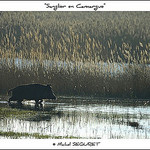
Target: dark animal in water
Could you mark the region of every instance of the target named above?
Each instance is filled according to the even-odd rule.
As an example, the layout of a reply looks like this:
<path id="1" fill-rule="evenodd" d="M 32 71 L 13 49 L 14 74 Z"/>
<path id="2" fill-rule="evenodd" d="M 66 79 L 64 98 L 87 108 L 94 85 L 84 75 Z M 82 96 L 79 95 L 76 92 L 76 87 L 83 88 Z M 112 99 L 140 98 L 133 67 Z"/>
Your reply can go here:
<path id="1" fill-rule="evenodd" d="M 22 85 L 8 91 L 8 93 L 12 92 L 12 96 L 9 100 L 9 102 L 12 101 L 18 101 L 16 102 L 21 103 L 24 99 L 29 100 L 35 100 L 36 103 L 40 103 L 44 100 L 42 99 L 56 99 L 56 98 L 54 94 L 50 85 L 46 85 L 45 87 L 45 85 L 35 84 L 30 84 L 28 85 Z"/>

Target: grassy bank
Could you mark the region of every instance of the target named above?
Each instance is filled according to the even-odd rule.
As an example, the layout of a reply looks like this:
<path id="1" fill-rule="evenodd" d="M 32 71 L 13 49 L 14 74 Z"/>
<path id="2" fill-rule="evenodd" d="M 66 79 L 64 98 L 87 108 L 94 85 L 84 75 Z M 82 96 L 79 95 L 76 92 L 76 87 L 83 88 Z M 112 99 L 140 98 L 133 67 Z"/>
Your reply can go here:
<path id="1" fill-rule="evenodd" d="M 15 117 L 15 118 L 19 117 L 17 118 L 22 118 L 22 119 L 26 117 L 33 116 L 37 114 L 38 113 L 34 111 L 24 110 L 19 109 L 19 110 L 15 108 L 16 109 L 8 108 L 1 108 L 0 111 L 0 118 Z"/>
<path id="2" fill-rule="evenodd" d="M 0 131 L 0 136 L 2 136 L 6 138 L 17 139 L 23 138 L 27 138 L 42 139 L 75 139 L 73 138 L 78 139 L 78 137 L 74 137 L 64 136 L 66 137 L 60 136 L 56 136 L 44 135 L 37 133 L 27 133 L 13 132 L 9 131 L 11 132 L 4 132 Z"/>
<path id="3" fill-rule="evenodd" d="M 51 136 L 45 135 L 41 135 L 37 133 L 32 133 L 34 134 L 29 133 L 25 133 L 13 132 L 9 131 L 11 132 L 2 132 L 1 130 L 0 135 L 1 136 L 13 139 L 26 138 L 28 137 L 29 138 L 44 139 L 53 138 Z"/>
<path id="4" fill-rule="evenodd" d="M 150 82 L 150 68 L 148 65 L 150 61 L 150 38 L 149 34 L 150 25 L 148 24 L 149 16 L 149 12 L 91 12 L 79 12 L 75 13 L 71 12 L 66 12 L 62 13 L 56 12 L 39 12 L 2 12 L 1 15 L 0 35 L 1 39 L 0 46 L 0 56 L 1 60 L 0 67 L 0 93 L 6 94 L 8 90 L 22 84 L 36 83 L 47 84 L 52 84 L 54 92 L 58 95 L 71 95 L 105 97 L 116 97 L 139 98 L 149 98 Z M 121 69 L 116 71 L 115 63 L 121 64 Z M 49 63 L 53 61 L 53 65 Z M 63 64 L 59 65 L 61 61 Z"/>
<path id="5" fill-rule="evenodd" d="M 25 110 L 14 108 L 1 107 L 0 110 L 0 119 L 16 118 L 19 119 L 27 121 L 31 121 L 38 122 L 43 120 L 47 120 L 51 118 L 51 116 L 56 115 L 58 115 L 57 112 L 50 111 L 50 112 L 41 111 L 41 112 L 35 110 L 31 111 L 29 110 Z M 0 131 L 0 137 L 15 139 L 29 138 L 29 139 L 33 138 L 31 139 L 65 139 L 78 138 L 80 137 L 66 136 L 56 136 L 46 135 L 38 133 L 34 133 L 20 132 L 16 132 L 10 131 L 6 132 L 4 131 Z"/>

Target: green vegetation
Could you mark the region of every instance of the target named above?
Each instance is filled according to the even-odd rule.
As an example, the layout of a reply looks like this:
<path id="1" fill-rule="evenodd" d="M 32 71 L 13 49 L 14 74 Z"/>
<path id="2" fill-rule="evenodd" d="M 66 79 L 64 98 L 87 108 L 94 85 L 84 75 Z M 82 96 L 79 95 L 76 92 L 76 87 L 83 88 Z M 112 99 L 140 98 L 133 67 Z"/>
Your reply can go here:
<path id="1" fill-rule="evenodd" d="M 1 107 L 0 110 L 0 119 L 2 118 L 6 118 L 10 117 L 12 118 L 16 118 L 28 121 L 38 121 L 36 122 L 43 120 L 48 121 L 51 119 L 51 115 L 52 116 L 59 115 L 57 116 L 61 115 L 60 112 L 51 110 L 52 111 L 42 111 L 42 110 L 40 111 L 35 108 L 36 109 L 30 110 L 23 110 L 23 109 L 18 107 L 14 108 Z"/>
<path id="2" fill-rule="evenodd" d="M 12 139 L 17 139 L 23 137 L 32 137 L 40 139 L 42 138 L 42 139 L 46 138 L 50 138 L 50 136 L 46 135 L 41 135 L 37 133 L 32 133 L 34 134 L 28 133 L 21 133 L 17 132 L 19 133 L 15 132 L 10 132 L 12 131 L 8 132 L 0 132 L 0 136 L 14 138 Z"/>
<path id="3" fill-rule="evenodd" d="M 150 28 L 149 21 L 150 19 L 149 12 L 72 12 L 1 12 L 0 17 L 0 58 L 2 61 L 0 64 L 0 93 L 6 93 L 9 89 L 21 84 L 36 83 L 40 83 L 44 84 L 51 83 L 56 94 L 57 95 L 64 95 L 97 96 L 109 97 L 150 98 L 150 69 L 148 65 L 150 62 L 150 37 L 149 32 Z M 116 73 L 112 73 L 117 69 L 115 63 L 119 63 L 121 66 L 122 72 L 118 71 Z M 16 58 L 22 61 L 16 65 Z M 64 62 L 62 66 L 59 65 L 60 62 Z M 52 65 L 45 62 L 51 61 Z"/>
<path id="4" fill-rule="evenodd" d="M 28 136 L 28 138 L 43 139 L 50 139 L 48 138 L 53 139 L 71 139 L 76 138 L 76 139 L 79 137 L 73 137 L 65 136 L 67 137 L 59 136 L 54 136 L 44 135 L 37 133 L 25 133 L 13 132 L 9 131 L 11 132 L 4 132 L 0 131 L 0 136 L 7 137 L 8 138 L 15 139 L 24 138 L 22 137 L 27 138 Z"/>
<path id="5" fill-rule="evenodd" d="M 15 118 L 19 117 L 19 118 L 24 117 L 27 116 L 25 117 L 35 115 L 38 113 L 35 111 L 23 110 L 15 108 L 12 109 L 12 108 L 1 107 L 0 110 L 0 118 L 11 117 L 17 117 Z"/>
<path id="6" fill-rule="evenodd" d="M 45 111 L 39 112 L 34 110 L 34 111 L 18 109 L 16 108 L 11 108 L 1 107 L 0 110 L 0 119 L 11 118 L 16 118 L 27 121 L 38 121 L 36 122 L 43 120 L 44 120 L 48 121 L 51 117 L 51 115 L 57 115 L 57 111 L 56 113 L 52 111 L 51 113 L 50 111 L 48 115 L 48 112 L 43 112 Z M 13 139 L 26 138 L 31 138 L 42 139 L 46 139 L 51 138 L 58 139 L 69 138 L 67 139 L 76 138 L 76 139 L 79 137 L 67 136 L 57 136 L 45 135 L 37 133 L 31 133 L 21 132 L 17 132 L 7 131 L 9 132 L 0 131 L 0 136 Z"/>

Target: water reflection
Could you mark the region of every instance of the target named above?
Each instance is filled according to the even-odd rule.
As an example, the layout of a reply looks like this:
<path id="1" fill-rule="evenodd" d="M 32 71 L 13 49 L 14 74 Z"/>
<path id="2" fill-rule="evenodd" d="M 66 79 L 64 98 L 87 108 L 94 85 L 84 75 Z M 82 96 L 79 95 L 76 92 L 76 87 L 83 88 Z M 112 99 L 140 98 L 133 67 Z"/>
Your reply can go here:
<path id="1" fill-rule="evenodd" d="M 20 103 L 22 104 L 14 103 L 10 103 L 8 104 L 11 108 L 15 108 L 25 110 L 40 111 L 50 111 L 54 110 L 56 106 L 52 105 L 47 105 L 45 108 L 43 104 L 35 104 L 37 103 L 33 104 L 24 104 Z"/>
<path id="2" fill-rule="evenodd" d="M 76 101 L 70 99 L 70 103 L 61 98 L 61 103 L 57 102 L 46 102 L 42 105 L 37 106 L 31 103 L 29 104 L 26 103 L 19 106 L 15 103 L 8 106 L 14 109 L 31 110 L 38 112 L 35 116 L 29 116 L 24 119 L 20 118 L 3 118 L 0 122 L 0 130 L 7 131 L 20 132 L 37 133 L 54 136 L 69 136 L 85 138 L 122 138 L 126 139 L 139 138 L 143 139 L 150 138 L 150 106 L 138 105 L 131 106 L 127 105 L 123 105 L 112 103 L 99 103 L 95 101 L 91 102 L 77 99 Z M 136 127 L 138 123 L 139 128 Z"/>

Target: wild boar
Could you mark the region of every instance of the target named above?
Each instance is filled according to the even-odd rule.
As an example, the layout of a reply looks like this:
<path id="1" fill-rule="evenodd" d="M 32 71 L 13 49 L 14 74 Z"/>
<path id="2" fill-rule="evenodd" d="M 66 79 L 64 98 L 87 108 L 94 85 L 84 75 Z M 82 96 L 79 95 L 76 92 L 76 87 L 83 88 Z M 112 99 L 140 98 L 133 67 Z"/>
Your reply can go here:
<path id="1" fill-rule="evenodd" d="M 31 84 L 27 85 L 22 85 L 8 91 L 8 93 L 12 92 L 12 96 L 13 97 L 9 98 L 9 102 L 12 101 L 18 101 L 16 102 L 21 103 L 24 99 L 29 100 L 35 100 L 36 103 L 40 103 L 44 100 L 42 99 L 56 99 L 55 95 L 54 94 L 50 85 L 46 85 L 45 87 L 45 85 L 35 84 Z"/>

